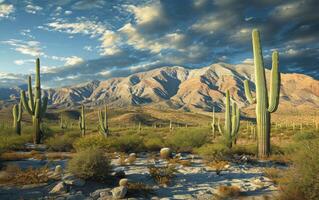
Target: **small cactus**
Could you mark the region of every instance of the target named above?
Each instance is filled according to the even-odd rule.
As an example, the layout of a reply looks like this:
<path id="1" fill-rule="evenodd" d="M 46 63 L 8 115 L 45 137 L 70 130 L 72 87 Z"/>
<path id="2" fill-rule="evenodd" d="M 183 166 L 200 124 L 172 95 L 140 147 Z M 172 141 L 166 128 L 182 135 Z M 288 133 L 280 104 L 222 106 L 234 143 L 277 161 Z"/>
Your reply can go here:
<path id="1" fill-rule="evenodd" d="M 103 136 L 107 137 L 109 133 L 108 120 L 107 106 L 105 106 L 104 110 L 104 114 L 101 109 L 100 111 L 99 109 L 98 113 L 99 121 L 99 125 L 98 127 L 99 131 Z"/>
<path id="2" fill-rule="evenodd" d="M 67 124 L 65 122 L 64 124 L 63 116 L 61 113 L 60 118 L 60 128 L 62 129 L 66 129 L 67 128 Z"/>
<path id="3" fill-rule="evenodd" d="M 82 136 L 85 136 L 86 130 L 85 114 L 85 109 L 83 104 L 81 107 L 81 115 L 79 117 L 79 126 L 81 133 Z"/>
<path id="4" fill-rule="evenodd" d="M 23 113 L 22 107 L 22 103 L 20 100 L 19 104 L 14 105 L 12 110 L 13 116 L 13 128 L 14 128 L 16 133 L 19 135 L 21 135 L 21 127 L 22 111 Z"/>
<path id="5" fill-rule="evenodd" d="M 230 148 L 232 147 L 232 143 L 235 142 L 238 136 L 238 132 L 240 124 L 240 112 L 238 107 L 236 103 L 233 102 L 231 107 L 230 105 L 230 99 L 229 90 L 226 91 L 225 114 L 225 125 L 223 129 L 221 127 L 219 123 L 218 124 L 218 128 L 220 133 L 225 137 L 227 144 L 228 148 Z"/>
<path id="6" fill-rule="evenodd" d="M 213 106 L 213 114 L 212 118 L 211 127 L 213 138 L 215 138 L 216 137 L 215 132 L 216 131 L 215 128 L 216 124 L 215 123 L 215 109 Z"/>

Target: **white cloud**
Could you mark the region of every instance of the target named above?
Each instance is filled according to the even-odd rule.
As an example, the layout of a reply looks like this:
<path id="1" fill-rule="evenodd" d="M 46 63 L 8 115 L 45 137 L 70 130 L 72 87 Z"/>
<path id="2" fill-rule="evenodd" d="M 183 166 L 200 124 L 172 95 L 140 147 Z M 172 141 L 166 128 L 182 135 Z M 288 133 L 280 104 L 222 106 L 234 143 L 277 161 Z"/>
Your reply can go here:
<path id="1" fill-rule="evenodd" d="M 93 47 L 91 46 L 84 46 L 83 49 L 87 51 L 91 51 L 89 52 L 93 51 Z"/>
<path id="2" fill-rule="evenodd" d="M 64 13 L 66 14 L 64 15 L 71 15 L 72 13 L 72 11 L 68 10 L 67 9 Z"/>
<path id="3" fill-rule="evenodd" d="M 298 14 L 299 13 L 303 11 L 302 7 L 305 6 L 304 2 L 302 1 L 295 1 L 297 2 L 292 2 L 280 5 L 274 8 L 271 14 L 273 17 L 278 18 L 287 19 L 291 17 L 297 16 Z"/>
<path id="4" fill-rule="evenodd" d="M 17 65 L 23 65 L 27 63 L 31 63 L 34 62 L 34 59 L 26 59 L 24 60 L 16 60 L 13 62 Z"/>
<path id="5" fill-rule="evenodd" d="M 134 5 L 127 6 L 128 11 L 134 14 L 135 16 L 135 18 L 138 24 L 143 24 L 151 22 L 155 19 L 161 17 L 161 10 L 159 2 L 154 4 L 139 7 L 137 6 L 132 6 Z"/>
<path id="6" fill-rule="evenodd" d="M 99 39 L 102 43 L 100 47 L 101 51 L 101 55 L 113 55 L 120 52 L 120 50 L 116 44 L 120 39 L 120 37 L 118 35 L 111 31 L 106 31 L 100 39 Z"/>
<path id="7" fill-rule="evenodd" d="M 30 4 L 26 6 L 25 9 L 26 12 L 31 14 L 35 14 L 40 11 L 44 9 L 43 8 L 39 6 L 35 5 L 32 5 Z"/>
<path id="8" fill-rule="evenodd" d="M 254 62 L 255 61 L 251 58 L 246 58 L 246 59 L 242 61 L 242 63 L 247 64 L 253 64 Z"/>
<path id="9" fill-rule="evenodd" d="M 106 30 L 106 28 L 101 22 L 87 21 L 83 21 L 71 23 L 63 22 L 59 21 L 55 21 L 47 24 L 48 27 L 52 28 L 52 30 L 69 34 L 79 34 L 88 35 L 93 38 L 103 34 Z"/>
<path id="10" fill-rule="evenodd" d="M 66 57 L 65 60 L 65 66 L 70 66 L 82 63 L 84 62 L 83 58 L 81 58 L 76 56 L 72 56 L 70 57 Z"/>
<path id="11" fill-rule="evenodd" d="M 32 40 L 30 41 L 25 41 L 14 39 L 9 39 L 11 40 L 3 41 L 2 42 L 2 43 L 7 44 L 13 47 L 12 48 L 12 49 L 23 54 L 27 55 L 36 56 L 40 56 L 44 55 L 40 46 L 40 42 Z"/>
<path id="12" fill-rule="evenodd" d="M 11 15 L 10 14 L 14 12 L 14 10 L 15 10 L 13 5 L 9 4 L 0 4 L 0 19 L 3 18 L 7 18 Z"/>

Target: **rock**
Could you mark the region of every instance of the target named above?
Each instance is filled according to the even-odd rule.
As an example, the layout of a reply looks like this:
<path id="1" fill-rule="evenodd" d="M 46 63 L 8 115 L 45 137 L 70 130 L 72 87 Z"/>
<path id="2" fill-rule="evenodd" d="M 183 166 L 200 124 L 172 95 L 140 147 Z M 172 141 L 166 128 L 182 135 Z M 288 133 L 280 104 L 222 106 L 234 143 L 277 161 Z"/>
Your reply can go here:
<path id="1" fill-rule="evenodd" d="M 81 187 L 85 185 L 85 180 L 78 178 L 71 174 L 66 174 L 66 175 L 62 177 L 64 178 L 62 178 L 64 182 L 68 185 L 78 186 Z"/>
<path id="2" fill-rule="evenodd" d="M 60 182 L 48 193 L 63 193 L 67 192 L 67 188 L 65 183 L 64 182 Z"/>
<path id="3" fill-rule="evenodd" d="M 77 178 L 72 178 L 74 179 L 69 179 L 65 180 L 65 183 L 68 185 L 78 186 L 80 187 L 84 186 L 86 182 L 85 181 L 85 180 Z"/>
<path id="4" fill-rule="evenodd" d="M 98 199 L 99 197 L 106 196 L 110 196 L 111 194 L 111 189 L 109 188 L 105 188 L 103 189 L 99 189 L 91 193 L 90 192 L 90 197 L 92 197 L 94 199 Z"/>
<path id="5" fill-rule="evenodd" d="M 162 148 L 160 151 L 160 157 L 163 159 L 167 159 L 171 157 L 171 152 L 170 148 Z"/>
<path id="6" fill-rule="evenodd" d="M 125 176 L 125 170 L 124 172 L 125 168 L 123 167 L 118 167 L 114 169 L 112 175 L 118 178 L 124 178 Z"/>
<path id="7" fill-rule="evenodd" d="M 122 186 L 127 187 L 128 185 L 128 179 L 124 178 L 125 179 L 121 179 L 119 182 L 119 186 Z"/>
<path id="8" fill-rule="evenodd" d="M 188 194 L 183 194 L 181 195 L 173 195 L 173 199 L 182 199 L 180 200 L 189 199 L 194 199 L 192 195 Z"/>
<path id="9" fill-rule="evenodd" d="M 113 188 L 111 192 L 112 192 L 112 194 L 113 198 L 118 199 L 124 198 L 127 192 L 127 187 L 122 186 L 118 186 L 120 187 Z"/>
<path id="10" fill-rule="evenodd" d="M 63 171 L 62 166 L 60 165 L 58 165 L 55 167 L 54 174 L 58 175 L 62 175 Z"/>
<path id="11" fill-rule="evenodd" d="M 0 171 L 0 180 L 5 181 L 10 180 L 12 177 L 12 175 L 6 171 Z"/>
<path id="12" fill-rule="evenodd" d="M 131 153 L 131 155 L 130 153 L 127 159 L 127 161 L 129 164 L 133 164 L 136 160 L 136 158 L 137 158 L 135 153 Z"/>
<path id="13" fill-rule="evenodd" d="M 78 191 L 80 192 L 75 193 L 77 194 L 70 195 L 66 197 L 66 200 L 87 200 L 87 198 L 81 193 L 83 192 Z"/>

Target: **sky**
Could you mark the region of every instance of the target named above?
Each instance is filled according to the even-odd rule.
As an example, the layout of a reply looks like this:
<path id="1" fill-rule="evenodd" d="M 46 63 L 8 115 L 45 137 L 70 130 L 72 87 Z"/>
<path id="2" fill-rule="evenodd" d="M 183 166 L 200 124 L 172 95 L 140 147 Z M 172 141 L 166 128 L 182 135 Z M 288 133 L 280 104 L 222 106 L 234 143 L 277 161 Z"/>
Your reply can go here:
<path id="1" fill-rule="evenodd" d="M 220 62 L 235 64 L 252 62 L 251 30 L 255 28 L 260 30 L 264 56 L 266 65 L 271 66 L 271 54 L 272 50 L 278 50 L 280 55 L 280 71 L 285 72 L 305 73 L 319 80 L 319 4 L 314 0 L 166 0 L 160 1 L 156 0 L 0 0 L 0 87 L 14 86 L 25 83 L 25 76 L 34 72 L 34 61 L 38 56 L 41 60 L 42 82 L 44 87 L 57 87 L 75 84 L 93 80 L 105 80 L 109 78 L 123 76 L 164 66 L 182 66 L 190 68 L 197 68 Z"/>

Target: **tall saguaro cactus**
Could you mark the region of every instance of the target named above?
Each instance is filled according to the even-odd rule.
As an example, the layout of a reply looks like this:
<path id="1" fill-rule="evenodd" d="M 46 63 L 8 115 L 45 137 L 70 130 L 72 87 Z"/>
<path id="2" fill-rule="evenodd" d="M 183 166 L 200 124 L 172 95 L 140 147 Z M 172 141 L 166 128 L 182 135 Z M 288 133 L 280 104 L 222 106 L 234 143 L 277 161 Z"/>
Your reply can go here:
<path id="1" fill-rule="evenodd" d="M 213 113 L 211 125 L 212 133 L 214 139 L 215 137 L 215 130 L 216 132 L 215 127 L 215 107 L 213 107 Z"/>
<path id="2" fill-rule="evenodd" d="M 107 137 L 109 133 L 108 120 L 107 106 L 105 106 L 104 108 L 104 112 L 103 114 L 102 110 L 100 110 L 98 111 L 99 123 L 99 132 L 106 137 Z"/>
<path id="3" fill-rule="evenodd" d="M 79 117 L 79 127 L 81 131 L 81 135 L 84 136 L 85 136 L 86 131 L 86 127 L 85 114 L 85 109 L 83 104 L 81 107 L 81 115 Z"/>
<path id="4" fill-rule="evenodd" d="M 257 123 L 258 157 L 268 157 L 270 154 L 270 131 L 271 125 L 270 114 L 276 111 L 278 107 L 279 103 L 280 83 L 280 74 L 278 70 L 278 52 L 274 51 L 272 54 L 272 64 L 270 84 L 270 98 L 268 98 L 268 94 L 265 75 L 265 71 L 261 46 L 260 41 L 260 34 L 256 28 L 252 33 L 253 52 L 254 56 L 255 74 L 256 97 L 254 99 L 250 91 L 248 80 L 244 80 L 245 93 L 248 100 L 251 104 L 256 102 L 256 117 Z"/>
<path id="5" fill-rule="evenodd" d="M 13 116 L 13 128 L 14 128 L 16 133 L 19 135 L 21 135 L 21 127 L 22 111 L 23 113 L 22 107 L 22 103 L 20 100 L 19 104 L 14 105 L 12 110 Z"/>
<path id="6" fill-rule="evenodd" d="M 218 124 L 218 128 L 220 133 L 225 137 L 227 144 L 227 145 L 230 149 L 232 147 L 232 143 L 236 140 L 237 137 L 240 124 L 240 112 L 238 107 L 236 103 L 234 102 L 233 102 L 231 107 L 230 103 L 230 99 L 229 90 L 226 91 L 225 111 L 225 125 L 223 129 L 221 127 L 219 123 Z"/>
<path id="7" fill-rule="evenodd" d="M 38 57 L 36 60 L 36 64 L 35 85 L 35 92 L 33 95 L 32 87 L 32 83 L 31 76 L 28 77 L 28 102 L 26 96 L 25 91 L 21 90 L 21 99 L 23 106 L 28 113 L 32 116 L 33 127 L 34 131 L 33 138 L 33 142 L 38 145 L 41 141 L 43 134 L 41 130 L 41 122 L 44 115 L 46 111 L 48 98 L 44 96 L 42 100 L 41 97 L 41 93 L 40 72 L 40 61 Z"/>

